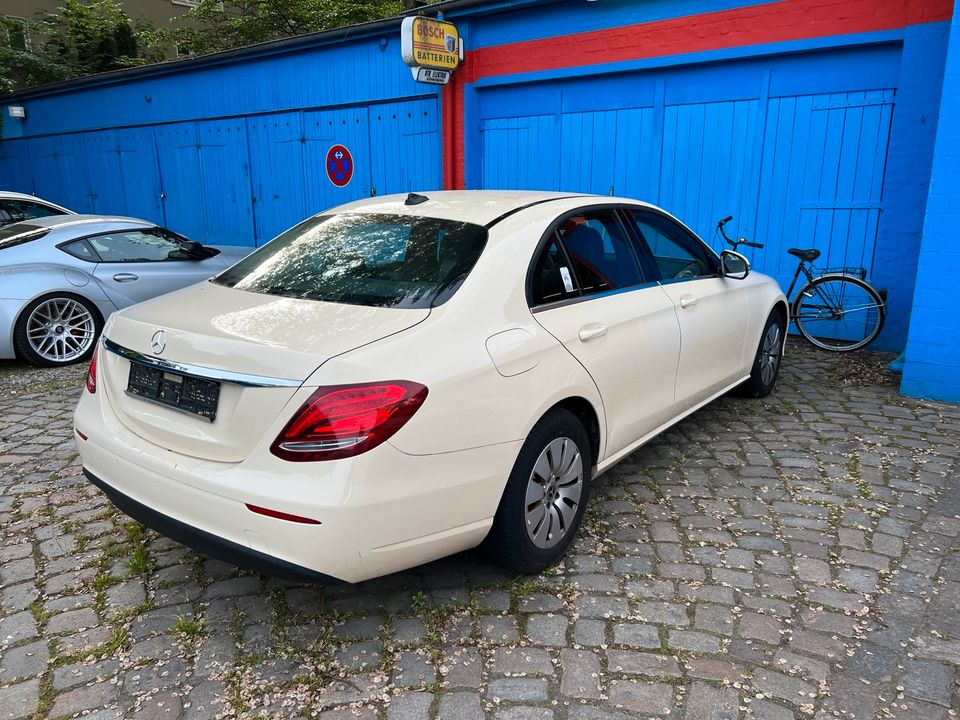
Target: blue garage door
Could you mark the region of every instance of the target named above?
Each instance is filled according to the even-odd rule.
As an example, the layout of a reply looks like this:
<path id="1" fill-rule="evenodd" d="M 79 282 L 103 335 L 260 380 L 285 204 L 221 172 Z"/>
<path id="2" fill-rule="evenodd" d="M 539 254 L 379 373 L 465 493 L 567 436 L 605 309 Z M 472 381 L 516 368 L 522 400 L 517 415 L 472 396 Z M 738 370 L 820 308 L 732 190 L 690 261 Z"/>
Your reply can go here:
<path id="1" fill-rule="evenodd" d="M 763 250 L 752 251 L 754 266 L 788 284 L 796 263 L 786 252 L 787 247 L 818 247 L 825 265 L 871 267 L 880 213 L 885 162 L 894 100 L 898 55 L 895 49 L 879 48 L 835 57 L 827 54 L 770 61 L 749 61 L 718 66 L 480 90 L 482 152 L 478 153 L 479 171 L 473 181 L 486 188 L 555 190 L 629 196 L 657 203 L 680 218 L 719 249 L 714 229 L 717 219 L 733 213 L 737 231 L 767 244 Z"/>

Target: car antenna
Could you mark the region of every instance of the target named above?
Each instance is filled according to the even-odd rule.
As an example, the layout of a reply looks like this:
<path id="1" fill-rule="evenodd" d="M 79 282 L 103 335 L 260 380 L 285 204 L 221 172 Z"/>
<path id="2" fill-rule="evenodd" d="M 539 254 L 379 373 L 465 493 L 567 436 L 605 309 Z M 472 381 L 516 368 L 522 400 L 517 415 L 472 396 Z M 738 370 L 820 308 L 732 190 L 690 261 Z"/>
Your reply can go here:
<path id="1" fill-rule="evenodd" d="M 426 196 L 411 192 L 408 195 L 404 203 L 406 205 L 417 205 L 427 201 L 430 199 Z"/>

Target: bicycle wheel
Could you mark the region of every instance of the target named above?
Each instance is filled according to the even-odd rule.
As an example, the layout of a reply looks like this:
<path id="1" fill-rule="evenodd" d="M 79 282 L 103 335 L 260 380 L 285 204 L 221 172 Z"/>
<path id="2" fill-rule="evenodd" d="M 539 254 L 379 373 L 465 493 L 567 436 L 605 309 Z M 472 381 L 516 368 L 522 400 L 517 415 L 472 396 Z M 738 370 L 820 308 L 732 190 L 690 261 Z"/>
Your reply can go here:
<path id="1" fill-rule="evenodd" d="M 837 274 L 818 277 L 803 287 L 798 294 L 792 310 L 792 318 L 802 336 L 816 347 L 831 351 L 851 351 L 864 347 L 874 340 L 882 330 L 885 319 L 885 307 L 883 299 L 870 284 L 853 276 Z"/>

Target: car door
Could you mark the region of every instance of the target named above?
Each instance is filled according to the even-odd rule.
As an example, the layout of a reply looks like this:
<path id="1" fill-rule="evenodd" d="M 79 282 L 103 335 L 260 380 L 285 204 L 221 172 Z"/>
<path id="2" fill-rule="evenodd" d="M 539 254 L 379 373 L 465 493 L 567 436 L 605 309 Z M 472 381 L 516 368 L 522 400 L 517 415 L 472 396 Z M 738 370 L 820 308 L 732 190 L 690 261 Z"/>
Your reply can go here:
<path id="1" fill-rule="evenodd" d="M 679 409 L 685 409 L 709 397 L 743 376 L 742 358 L 749 318 L 749 308 L 743 282 L 720 277 L 718 259 L 700 240 L 671 218 L 653 211 L 630 209 L 625 212 L 639 241 L 642 255 L 646 255 L 657 269 L 661 286 L 673 303 L 680 326 L 680 355 L 676 383 L 676 395 Z"/>
<path id="2" fill-rule="evenodd" d="M 178 237 L 160 228 L 138 228 L 90 236 L 86 240 L 101 259 L 93 273 L 112 301 L 121 308 L 207 279 L 223 269 L 223 263 L 215 257 L 195 260 L 183 250 Z"/>
<path id="3" fill-rule="evenodd" d="M 607 427 L 606 458 L 614 455 L 666 422 L 673 414 L 676 369 L 679 356 L 679 327 L 672 301 L 651 276 L 642 269 L 626 229 L 614 208 L 574 213 L 562 217 L 543 244 L 531 271 L 529 295 L 534 318 L 582 364 L 599 388 Z"/>

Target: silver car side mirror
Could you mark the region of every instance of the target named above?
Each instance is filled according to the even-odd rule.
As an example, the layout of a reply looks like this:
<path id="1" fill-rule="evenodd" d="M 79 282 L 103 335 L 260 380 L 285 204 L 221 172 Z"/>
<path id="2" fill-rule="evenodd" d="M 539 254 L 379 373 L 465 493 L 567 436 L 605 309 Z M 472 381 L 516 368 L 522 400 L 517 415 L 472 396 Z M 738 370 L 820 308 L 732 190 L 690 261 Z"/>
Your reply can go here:
<path id="1" fill-rule="evenodd" d="M 720 258 L 721 262 L 721 272 L 723 277 L 739 280 L 745 279 L 749 274 L 750 270 L 750 266 L 746 257 L 736 252 L 729 250 L 724 250 L 721 254 Z"/>

